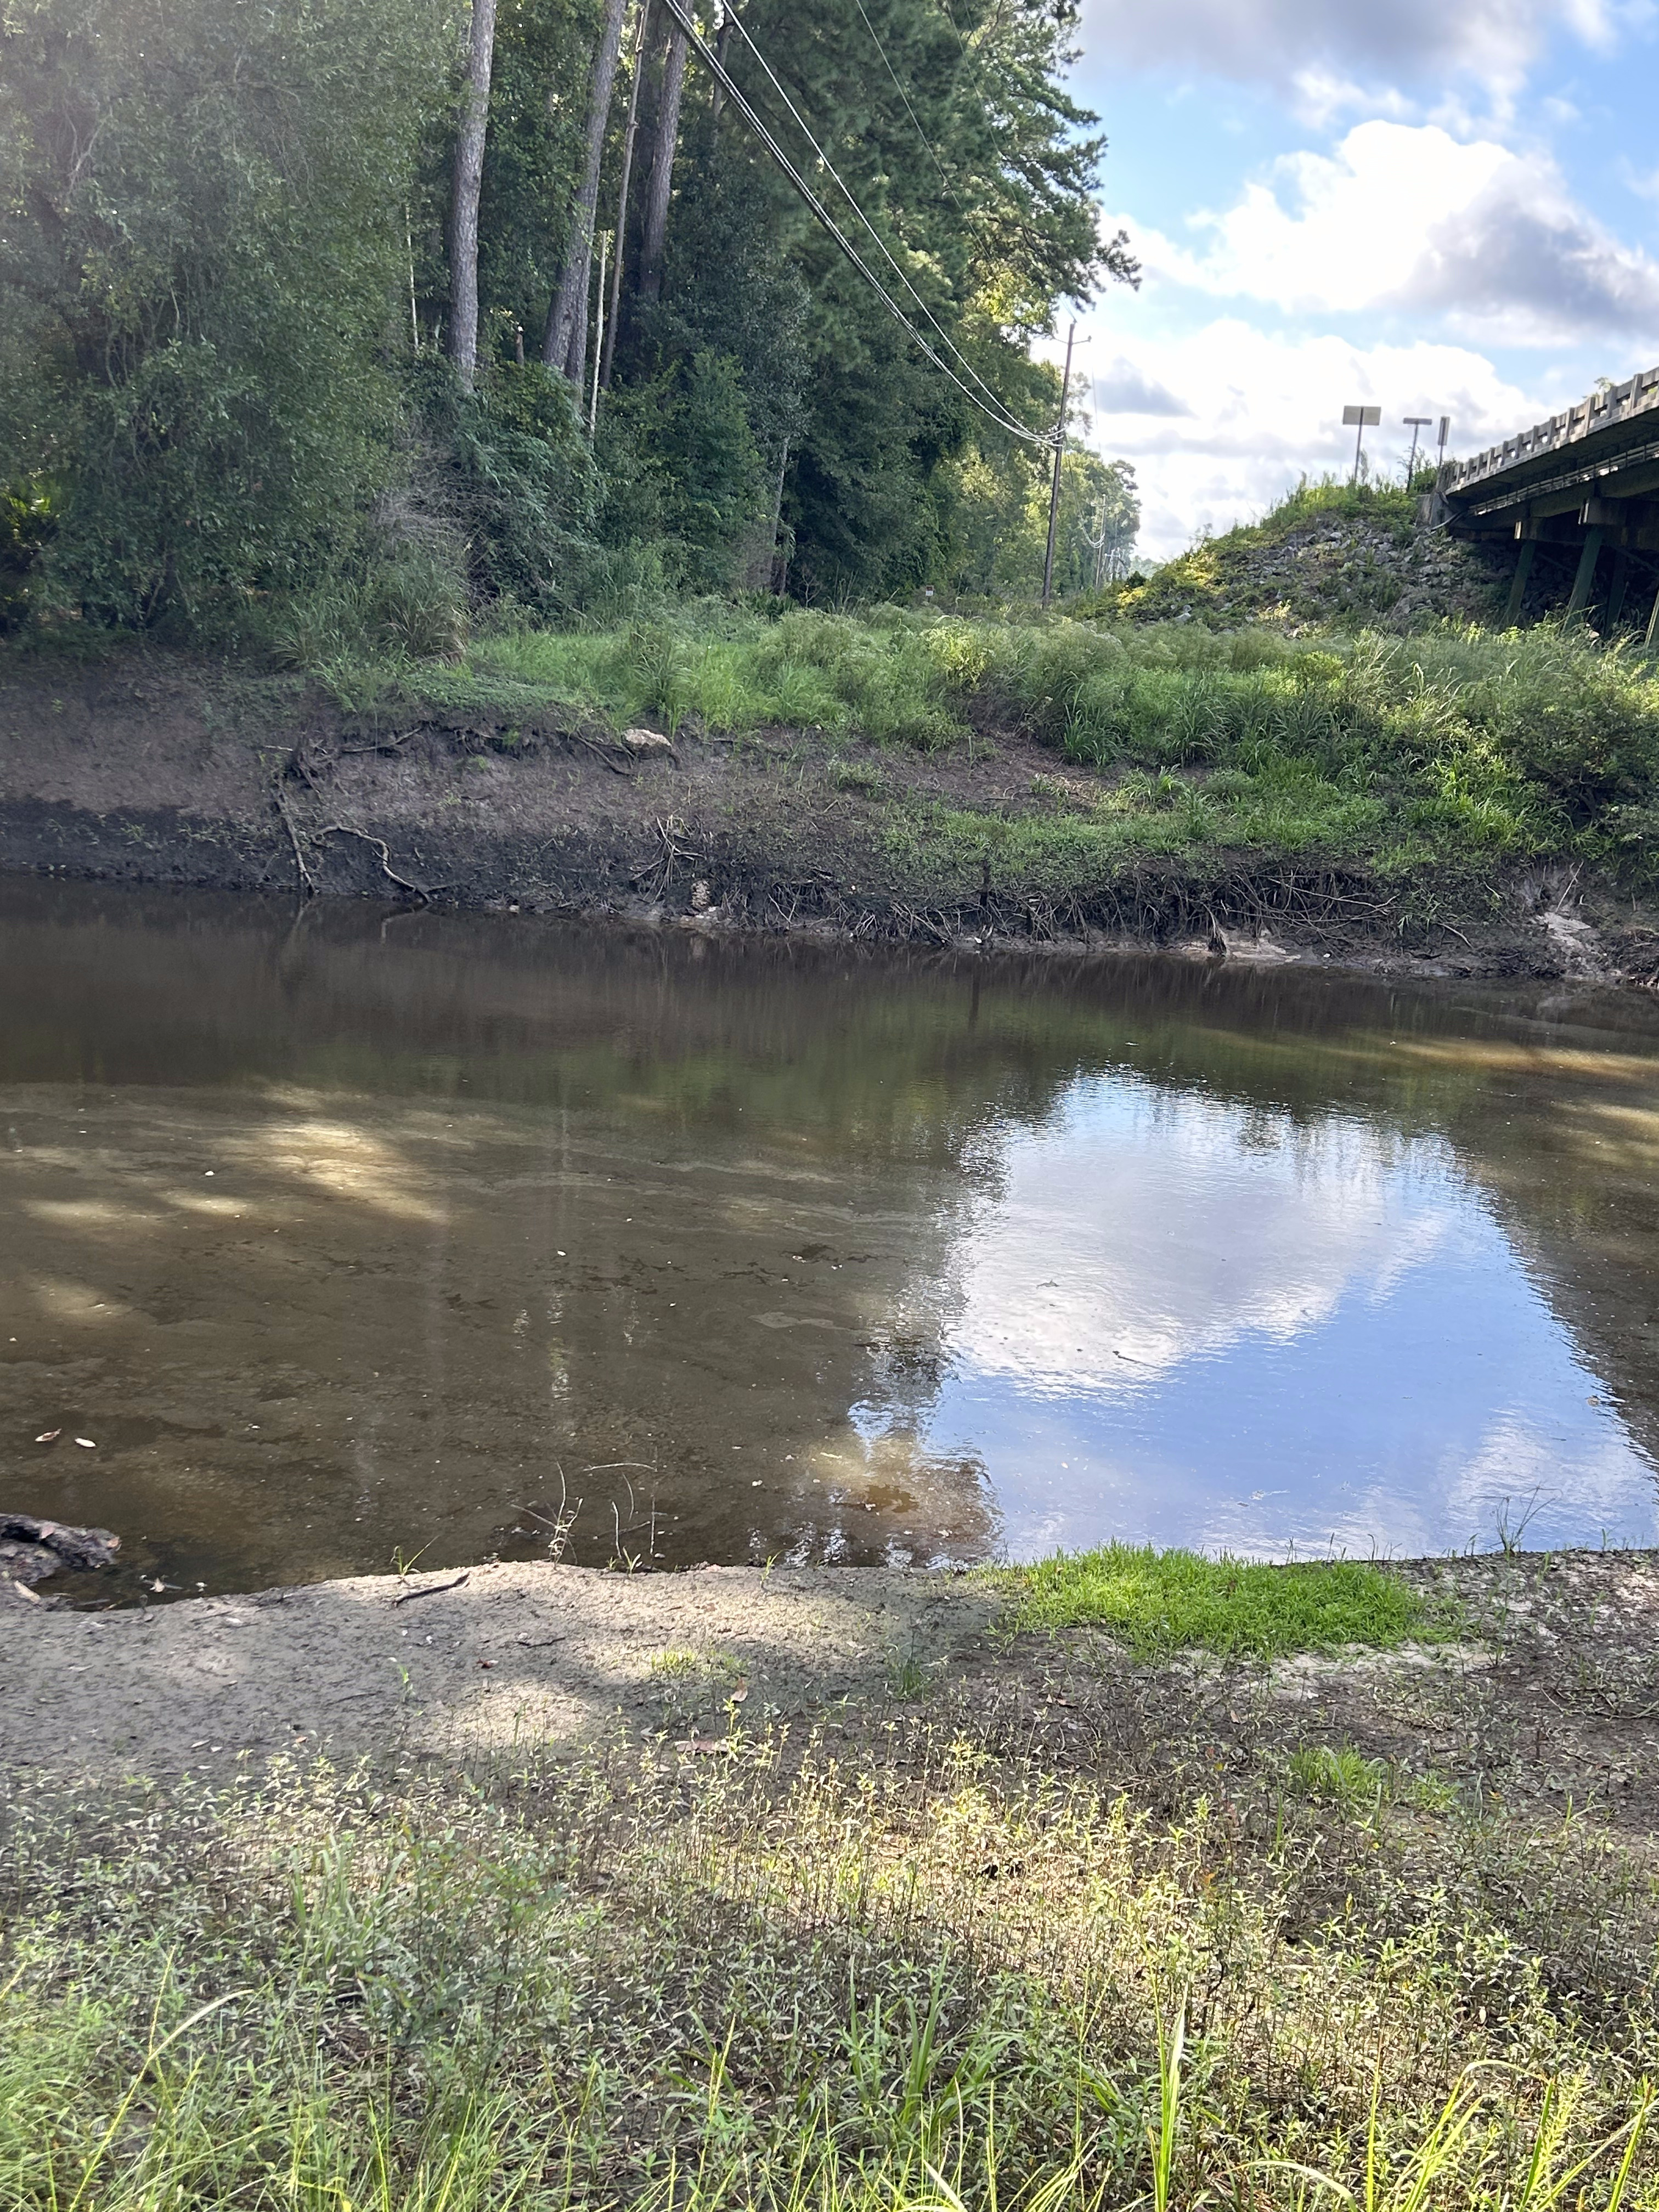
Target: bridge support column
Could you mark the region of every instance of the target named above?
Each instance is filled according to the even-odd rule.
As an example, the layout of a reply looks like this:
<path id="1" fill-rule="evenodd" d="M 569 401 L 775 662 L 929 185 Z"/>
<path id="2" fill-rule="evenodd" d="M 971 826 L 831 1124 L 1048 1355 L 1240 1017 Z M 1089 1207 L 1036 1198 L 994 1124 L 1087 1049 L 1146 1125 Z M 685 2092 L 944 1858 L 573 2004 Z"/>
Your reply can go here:
<path id="1" fill-rule="evenodd" d="M 1505 611 L 1505 627 L 1513 627 L 1519 619 L 1526 587 L 1536 552 L 1536 541 L 1528 538 L 1522 543 Z"/>
<path id="2" fill-rule="evenodd" d="M 1602 526 L 1594 526 L 1588 530 L 1565 617 L 1570 622 L 1581 615 L 1589 599 L 1605 534 Z"/>
<path id="3" fill-rule="evenodd" d="M 1617 626 L 1627 592 L 1632 559 L 1627 550 L 1620 547 L 1615 552 L 1609 590 L 1606 628 L 1608 637 L 1612 636 Z"/>

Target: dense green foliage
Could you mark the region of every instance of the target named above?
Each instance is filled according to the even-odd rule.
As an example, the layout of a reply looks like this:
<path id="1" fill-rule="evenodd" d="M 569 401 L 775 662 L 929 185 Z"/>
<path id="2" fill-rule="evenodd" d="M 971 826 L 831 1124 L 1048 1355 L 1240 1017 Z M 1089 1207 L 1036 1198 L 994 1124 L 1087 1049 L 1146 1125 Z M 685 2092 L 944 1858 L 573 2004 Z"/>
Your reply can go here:
<path id="1" fill-rule="evenodd" d="M 0 0 L 0 621 L 82 619 L 267 640 L 301 659 L 332 636 L 453 650 L 480 611 L 524 608 L 544 617 L 682 588 L 724 592 L 782 573 L 809 599 L 941 584 L 988 591 L 1030 583 L 1045 455 L 988 420 L 901 331 L 805 209 L 730 100 L 720 113 L 694 62 L 674 132 L 659 120 L 667 18 L 659 4 L 644 35 L 615 369 L 589 449 L 592 390 L 539 367 L 541 332 L 570 237 L 599 0 L 503 0 L 496 37 L 480 222 L 478 381 L 463 392 L 446 362 L 451 278 L 445 245 L 465 7 L 451 0 Z M 882 244 L 860 233 L 890 284 L 1004 415 L 1040 428 L 1053 420 L 1057 380 L 1026 351 L 1062 295 L 1085 296 L 1105 268 L 1131 273 L 1121 244 L 1101 246 L 1091 192 L 1102 145 L 1060 87 L 1073 12 L 1066 0 L 936 9 L 920 0 L 762 0 L 744 27 L 836 162 Z M 638 294 L 645 191 L 660 137 L 674 157 L 661 289 Z M 635 42 L 631 9 L 600 169 L 598 227 L 613 234 Z M 726 66 L 805 168 L 815 159 L 749 44 L 733 40 Z"/>
<path id="2" fill-rule="evenodd" d="M 175 609 L 193 618 L 252 586 L 290 586 L 335 561 L 357 530 L 365 500 L 384 477 L 400 412 L 383 341 L 402 260 L 402 185 L 412 146 L 437 118 L 447 85 L 444 25 L 428 0 L 257 6 L 250 1 L 8 0 L 0 13 L 0 482 L 41 514 L 45 600 L 107 621 L 147 620 Z"/>

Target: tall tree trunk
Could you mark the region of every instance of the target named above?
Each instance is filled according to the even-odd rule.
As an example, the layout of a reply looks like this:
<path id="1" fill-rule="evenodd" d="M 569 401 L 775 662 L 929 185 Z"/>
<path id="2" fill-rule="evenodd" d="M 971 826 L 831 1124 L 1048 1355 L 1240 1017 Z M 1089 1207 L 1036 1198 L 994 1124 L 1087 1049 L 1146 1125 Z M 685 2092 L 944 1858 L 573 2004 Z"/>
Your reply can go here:
<path id="1" fill-rule="evenodd" d="M 592 272 L 592 243 L 584 256 L 580 272 L 583 281 L 581 295 L 575 303 L 563 372 L 577 392 L 579 407 L 585 387 Z"/>
<path id="2" fill-rule="evenodd" d="M 606 12 L 595 55 L 590 94 L 585 168 L 574 212 L 572 233 L 562 274 L 550 309 L 542 356 L 547 367 L 563 370 L 580 387 L 586 360 L 587 313 L 595 216 L 601 165 L 623 26 L 626 0 L 606 0 Z"/>
<path id="3" fill-rule="evenodd" d="M 716 38 L 715 59 L 722 71 L 726 67 L 731 27 L 730 11 L 728 7 L 721 9 L 720 24 Z M 717 76 L 713 82 L 711 111 L 713 121 L 718 125 L 722 111 L 724 97 L 724 81 Z"/>
<path id="4" fill-rule="evenodd" d="M 471 391 L 475 379 L 478 325 L 478 218 L 493 59 L 497 0 L 473 0 L 471 22 L 468 81 L 455 150 L 449 246 L 451 295 L 449 351 L 464 388 Z"/>
<path id="5" fill-rule="evenodd" d="M 640 299 L 655 301 L 660 295 L 664 252 L 687 49 L 685 35 L 676 21 L 671 31 L 655 122 L 653 153 L 648 191 L 639 287 Z"/>
<path id="6" fill-rule="evenodd" d="M 629 191 L 637 129 L 639 98 L 652 0 L 640 0 L 627 118 L 623 139 L 609 309 L 601 356 L 599 380 L 602 388 L 609 389 L 617 339 Z"/>

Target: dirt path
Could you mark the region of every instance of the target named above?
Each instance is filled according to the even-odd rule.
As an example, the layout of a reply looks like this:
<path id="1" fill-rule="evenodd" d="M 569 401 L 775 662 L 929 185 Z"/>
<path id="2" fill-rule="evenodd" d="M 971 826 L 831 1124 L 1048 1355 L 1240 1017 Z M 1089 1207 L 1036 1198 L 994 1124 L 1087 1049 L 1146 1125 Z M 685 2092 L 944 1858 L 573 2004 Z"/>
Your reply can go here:
<path id="1" fill-rule="evenodd" d="M 12 1595 L 0 1604 L 0 1771 L 31 1768 L 108 1775 L 220 1770 L 244 1753 L 410 1751 L 451 1754 L 526 1741 L 580 1741 L 622 1724 L 696 1741 L 702 1731 L 726 1732 L 733 1710 L 749 1724 L 825 1712 L 842 1698 L 875 1696 L 961 1650 L 996 1617 L 1000 1601 L 963 1579 L 894 1570 L 714 1568 L 635 1577 L 532 1562 L 407 1577 L 368 1577 L 234 1598 L 200 1598 L 153 1608 L 92 1613 L 46 1610 Z"/>

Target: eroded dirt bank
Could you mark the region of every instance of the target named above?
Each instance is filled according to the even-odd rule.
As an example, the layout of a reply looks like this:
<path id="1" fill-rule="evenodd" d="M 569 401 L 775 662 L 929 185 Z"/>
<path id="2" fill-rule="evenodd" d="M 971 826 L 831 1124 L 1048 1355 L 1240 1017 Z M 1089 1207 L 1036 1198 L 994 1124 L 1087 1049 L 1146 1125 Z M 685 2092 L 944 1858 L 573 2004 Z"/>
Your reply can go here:
<path id="1" fill-rule="evenodd" d="M 1452 1789 L 1477 1803 L 1592 1815 L 1647 1847 L 1659 1820 L 1659 1554 L 1580 1552 L 1413 1563 L 1398 1568 L 1455 1620 L 1453 1641 L 1253 1666 L 1197 1656 L 1140 1665 L 1098 1631 L 1005 1634 L 1005 1600 L 976 1578 L 899 1570 L 706 1568 L 680 1574 L 629 1575 L 528 1562 L 398 1578 L 389 1575 L 106 1613 L 48 1610 L 0 1592 L 0 1769 L 46 1775 L 210 1772 L 283 1753 L 465 1756 L 504 1749 L 665 1737 L 696 1751 L 820 1729 L 856 1742 L 879 1740 L 896 1716 L 926 1707 L 940 1723 L 1066 1771 L 1122 1775 L 1155 1766 L 1168 1789 L 1229 1791 L 1298 1744 L 1347 1747 L 1398 1785 Z"/>
<path id="2" fill-rule="evenodd" d="M 1069 784 L 1099 784 L 1018 731 L 997 731 L 944 755 L 828 744 L 820 734 L 788 730 L 719 740 L 685 729 L 673 747 L 633 749 L 574 714 L 526 722 L 416 707 L 353 718 L 301 678 L 258 677 L 177 657 L 137 651 L 88 665 L 15 665 L 0 677 L 0 866 L 80 878 L 537 912 L 611 914 L 659 925 L 973 945 L 1013 942 L 1079 951 L 1161 944 L 1203 959 L 1335 962 L 1398 974 L 1533 976 L 1650 984 L 1659 974 L 1659 934 L 1648 916 L 1560 872 L 1516 872 L 1485 918 L 1471 918 L 1468 885 L 1380 886 L 1362 867 L 1303 858 L 1218 854 L 1205 864 L 1152 856 L 1099 882 L 1032 874 L 993 855 L 1009 822 L 1068 802 Z"/>

